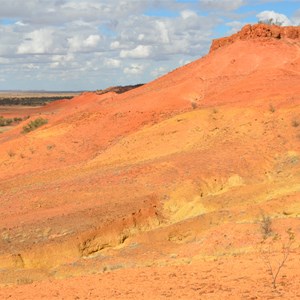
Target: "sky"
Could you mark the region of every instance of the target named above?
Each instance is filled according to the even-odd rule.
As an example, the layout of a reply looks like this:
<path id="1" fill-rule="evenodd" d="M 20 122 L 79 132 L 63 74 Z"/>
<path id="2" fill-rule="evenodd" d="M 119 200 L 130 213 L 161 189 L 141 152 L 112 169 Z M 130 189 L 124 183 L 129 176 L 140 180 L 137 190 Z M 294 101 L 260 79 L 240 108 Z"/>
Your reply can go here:
<path id="1" fill-rule="evenodd" d="M 0 90 L 54 90 L 58 91 L 75 90 L 95 90 L 117 85 L 124 85 L 148 82 L 172 70 L 197 59 L 208 53 L 212 39 L 233 34 L 247 23 L 253 24 L 271 18 L 285 25 L 300 25 L 300 0 L 171 0 L 8 0 L 0 0 Z"/>

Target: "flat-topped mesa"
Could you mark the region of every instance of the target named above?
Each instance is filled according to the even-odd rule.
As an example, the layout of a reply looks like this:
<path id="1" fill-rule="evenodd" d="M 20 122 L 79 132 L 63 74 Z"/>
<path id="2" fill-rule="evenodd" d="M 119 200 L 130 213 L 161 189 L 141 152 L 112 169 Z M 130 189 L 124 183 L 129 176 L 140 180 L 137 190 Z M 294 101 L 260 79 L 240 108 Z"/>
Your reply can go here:
<path id="1" fill-rule="evenodd" d="M 238 40 L 266 39 L 287 39 L 300 40 L 300 26 L 289 26 L 283 27 L 275 25 L 261 24 L 257 24 L 253 25 L 247 25 L 243 27 L 240 31 L 235 34 L 231 36 L 213 40 L 210 50 L 210 52 L 222 47 L 233 43 Z"/>

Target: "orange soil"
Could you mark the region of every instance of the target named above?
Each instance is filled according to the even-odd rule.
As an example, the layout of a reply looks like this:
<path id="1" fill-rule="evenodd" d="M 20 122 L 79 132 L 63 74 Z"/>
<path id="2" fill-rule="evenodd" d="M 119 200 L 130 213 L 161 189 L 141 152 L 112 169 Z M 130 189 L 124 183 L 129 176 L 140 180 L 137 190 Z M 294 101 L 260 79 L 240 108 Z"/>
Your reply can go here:
<path id="1" fill-rule="evenodd" d="M 217 258 L 212 262 L 194 263 L 190 265 L 140 268 L 121 270 L 108 271 L 100 275 L 90 275 L 62 280 L 47 280 L 40 283 L 33 283 L 25 285 L 3 288 L 0 292 L 0 298 L 5 299 L 110 299 L 151 299 L 155 300 L 162 299 L 256 299 L 300 299 L 299 269 L 297 265 L 299 261 L 295 259 L 289 261 L 290 266 L 280 280 L 280 287 L 276 290 L 272 289 L 263 264 L 253 254 L 242 258 L 238 256 Z"/>
<path id="2" fill-rule="evenodd" d="M 281 34 L 281 38 L 270 36 L 259 37 L 252 32 L 264 32 L 268 26 L 260 25 L 251 29 L 251 38 L 233 38 L 232 42 L 220 43 L 210 54 L 141 87 L 122 94 L 109 93 L 102 95 L 86 93 L 69 101 L 58 101 L 39 109 L 28 121 L 41 117 L 47 118 L 50 122 L 41 128 L 25 135 L 20 133 L 26 121 L 13 129 L 0 135 L 0 202 L 0 270 L 0 282 L 15 286 L 1 288 L 0 296 L 14 299 L 39 298 L 92 299 L 96 297 L 103 299 L 163 299 L 167 297 L 185 299 L 261 299 L 281 297 L 296 300 L 299 296 L 299 271 L 295 267 L 300 256 L 300 179 L 300 40 Z M 273 231 L 286 238 L 285 231 L 291 227 L 296 236 L 288 262 L 279 275 L 277 291 L 272 290 L 271 278 L 261 258 L 259 245 L 262 238 L 260 221 L 262 214 L 271 216 Z M 272 249 L 271 260 L 281 257 L 277 241 Z"/>

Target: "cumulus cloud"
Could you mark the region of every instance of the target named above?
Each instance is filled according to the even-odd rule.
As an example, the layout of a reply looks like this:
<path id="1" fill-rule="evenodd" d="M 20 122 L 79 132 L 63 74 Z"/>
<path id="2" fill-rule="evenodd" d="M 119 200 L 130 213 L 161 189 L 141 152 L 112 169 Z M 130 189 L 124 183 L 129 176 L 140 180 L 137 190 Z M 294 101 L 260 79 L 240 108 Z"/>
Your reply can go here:
<path id="1" fill-rule="evenodd" d="M 16 23 L 15 21 L 15 25 L 22 26 L 26 26 L 26 24 L 21 21 L 17 21 Z"/>
<path id="2" fill-rule="evenodd" d="M 120 42 L 118 41 L 113 41 L 112 43 L 111 41 L 110 48 L 113 50 L 120 48 Z"/>
<path id="3" fill-rule="evenodd" d="M 80 85 L 90 87 L 88 77 L 100 78 L 98 88 L 104 87 L 109 81 L 108 85 L 119 84 L 126 81 L 124 74 L 128 78 L 137 74 L 143 75 L 142 82 L 150 80 L 154 74 L 162 74 L 161 61 L 168 62 L 164 64 L 167 70 L 178 66 L 178 61 L 183 57 L 196 59 L 207 51 L 213 30 L 219 21 L 213 17 L 204 17 L 199 14 L 191 3 L 176 2 L 172 0 L 141 1 L 135 0 L 58 0 L 54 1 L 44 0 L 10 1 L 0 0 L 0 19 L 8 20 L 8 24 L 0 25 L 0 64 L 7 67 L 0 69 L 0 76 L 15 76 L 15 85 L 21 82 L 20 88 L 24 89 L 28 86 L 21 81 L 23 77 L 21 73 L 29 70 L 25 65 L 39 66 L 31 69 L 36 71 L 32 76 L 32 85 L 36 85 L 36 79 L 43 80 L 48 83 L 58 84 L 64 89 L 59 78 L 67 80 L 69 72 L 70 85 L 75 73 L 83 75 L 87 82 L 80 80 Z M 172 10 L 173 16 L 149 15 L 148 11 Z M 102 77 L 102 72 L 108 75 Z M 139 63 L 135 62 L 138 58 Z M 149 68 L 145 69 L 146 64 Z"/>
<path id="4" fill-rule="evenodd" d="M 141 64 L 138 64 L 134 63 L 132 64 L 128 67 L 124 68 L 123 72 L 126 74 L 137 75 L 137 74 L 141 74 L 143 72 L 144 68 L 145 67 Z"/>
<path id="5" fill-rule="evenodd" d="M 151 75 L 154 77 L 158 77 L 159 75 L 163 75 L 166 71 L 167 70 L 163 67 L 157 67 L 159 68 L 155 68 L 152 72 L 151 70 Z"/>
<path id="6" fill-rule="evenodd" d="M 193 18 L 197 17 L 197 13 L 195 11 L 191 10 L 182 10 L 184 11 L 180 11 L 182 12 L 180 13 L 183 19 Z"/>
<path id="7" fill-rule="evenodd" d="M 76 61 L 75 60 L 75 57 L 73 53 L 69 53 L 65 55 L 53 55 L 52 57 L 52 61 L 53 61 L 50 65 L 51 68 L 69 68 L 72 66 L 72 62 Z"/>
<path id="8" fill-rule="evenodd" d="M 104 60 L 105 67 L 106 66 L 113 68 L 119 68 L 121 65 L 121 61 L 117 59 L 109 58 L 108 58 Z"/>
<path id="9" fill-rule="evenodd" d="M 203 9 L 210 10 L 219 10 L 232 11 L 237 9 L 242 6 L 245 2 L 245 0 L 221 0 L 223 1 L 215 0 L 199 0 L 200 4 L 200 5 Z"/>
<path id="10" fill-rule="evenodd" d="M 156 32 L 157 32 L 160 39 L 161 43 L 165 44 L 169 44 L 170 42 L 170 30 L 169 30 L 167 22 L 162 22 L 164 21 L 157 20 L 155 23 Z M 145 39 L 145 35 L 143 34 L 139 34 L 143 36 L 143 39 Z"/>
<path id="11" fill-rule="evenodd" d="M 89 35 L 88 37 L 84 38 L 81 36 L 77 35 L 69 38 L 68 37 L 68 42 L 69 50 L 72 52 L 78 52 L 91 50 L 96 48 L 101 40 L 101 37 L 98 35 Z"/>
<path id="12" fill-rule="evenodd" d="M 138 45 L 138 46 L 131 50 L 122 50 L 120 53 L 120 57 L 123 58 L 146 58 L 150 56 L 151 54 L 151 46 L 142 45 Z"/>
<path id="13" fill-rule="evenodd" d="M 18 48 L 17 51 L 18 54 L 41 54 L 50 53 L 54 52 L 54 45 L 53 40 L 54 36 L 54 31 L 50 29 L 39 29 L 26 34 L 25 33 L 24 40 Z"/>
<path id="14" fill-rule="evenodd" d="M 218 35 L 218 28 L 226 22 L 222 34 L 230 27 L 230 34 L 237 30 L 244 24 L 242 16 L 235 10 L 249 4 L 250 0 L 208 0 L 186 1 L 162 0 L 145 1 L 135 0 L 25 0 L 0 0 L 0 77 L 7 81 L 0 84 L 0 88 L 39 89 L 68 89 L 73 88 L 96 89 L 114 85 L 133 83 L 137 81 L 146 82 L 188 61 L 192 61 L 207 53 L 212 39 Z M 295 14 L 289 18 L 293 24 L 300 20 L 300 11 L 295 8 Z M 259 19 L 270 17 L 270 15 L 260 13 Z"/>
<path id="15" fill-rule="evenodd" d="M 271 22 L 271 23 L 285 26 L 289 26 L 293 25 L 291 21 L 287 16 L 283 14 L 277 13 L 274 11 L 264 11 L 257 14 L 258 21 L 260 21 L 266 23 Z"/>

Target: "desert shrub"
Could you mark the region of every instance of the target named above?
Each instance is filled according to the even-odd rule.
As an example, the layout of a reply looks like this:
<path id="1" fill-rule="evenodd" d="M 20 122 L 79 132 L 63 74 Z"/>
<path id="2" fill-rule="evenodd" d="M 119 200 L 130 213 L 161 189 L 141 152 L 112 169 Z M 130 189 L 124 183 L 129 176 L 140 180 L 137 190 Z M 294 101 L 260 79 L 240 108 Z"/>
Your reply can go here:
<path id="1" fill-rule="evenodd" d="M 284 238 L 280 235 L 276 233 L 269 237 L 262 240 L 261 244 L 260 253 L 263 260 L 267 268 L 268 273 L 271 275 L 273 288 L 276 289 L 277 287 L 277 280 L 279 275 L 281 271 L 285 265 L 290 254 L 292 249 L 292 245 L 294 241 L 295 236 L 290 227 L 286 232 L 288 238 Z M 276 253 L 280 252 L 279 258 L 276 258 Z"/>
<path id="2" fill-rule="evenodd" d="M 5 118 L 2 116 L 0 116 L 0 126 L 6 126 L 10 125 L 13 121 L 13 119 L 9 118 Z"/>
<path id="3" fill-rule="evenodd" d="M 32 131 L 48 123 L 48 119 L 38 118 L 30 122 L 26 125 L 23 127 L 23 131 L 21 132 L 26 133 L 27 133 Z"/>
<path id="4" fill-rule="evenodd" d="M 271 103 L 269 106 L 269 110 L 272 114 L 273 113 L 275 112 L 275 108 Z"/>
<path id="5" fill-rule="evenodd" d="M 47 150 L 53 150 L 51 149 L 55 148 L 55 144 L 50 144 L 48 145 L 47 146 Z"/>
<path id="6" fill-rule="evenodd" d="M 196 109 L 198 107 L 197 103 L 192 101 L 191 104 L 192 109 Z"/>
<path id="7" fill-rule="evenodd" d="M 0 127 L 3 126 L 8 126 L 12 124 L 13 123 L 18 123 L 22 121 L 24 119 L 16 117 L 14 118 L 5 118 L 2 116 L 0 116 Z"/>
<path id="8" fill-rule="evenodd" d="M 14 157 L 16 154 L 13 150 L 10 150 L 6 153 L 10 156 L 8 157 Z"/>
<path id="9" fill-rule="evenodd" d="M 261 231 L 263 238 L 264 239 L 268 238 L 272 233 L 272 222 L 270 217 L 263 214 L 262 217 L 261 224 L 260 222 Z"/>
<path id="10" fill-rule="evenodd" d="M 297 120 L 293 120 L 292 123 L 293 128 L 294 127 L 298 127 L 300 124 L 300 122 Z"/>
<path id="11" fill-rule="evenodd" d="M 14 120 L 12 121 L 16 122 L 20 122 L 24 119 L 17 117 L 16 117 L 12 119 Z"/>

